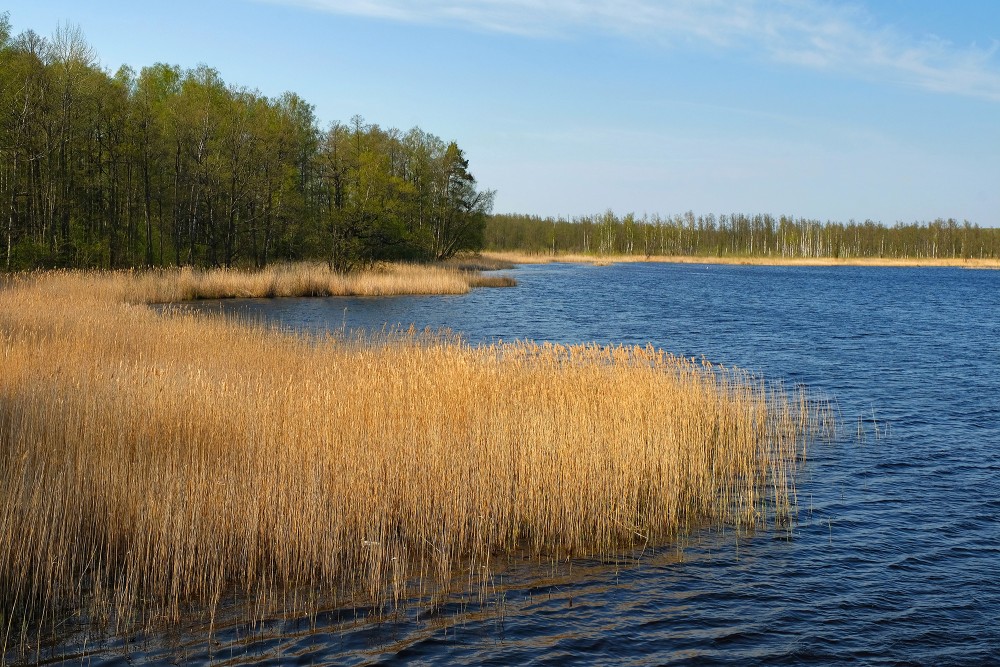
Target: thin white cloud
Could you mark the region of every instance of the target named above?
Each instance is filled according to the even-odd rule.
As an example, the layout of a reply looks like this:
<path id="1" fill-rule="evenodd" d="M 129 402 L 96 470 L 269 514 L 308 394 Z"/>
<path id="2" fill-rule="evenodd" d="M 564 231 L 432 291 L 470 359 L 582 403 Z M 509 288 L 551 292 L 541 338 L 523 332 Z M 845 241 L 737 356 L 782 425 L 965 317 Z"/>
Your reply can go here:
<path id="1" fill-rule="evenodd" d="M 939 93 L 960 94 L 1000 102 L 1000 67 L 997 42 L 984 49 L 975 45 L 960 46 L 935 38 L 918 38 L 878 24 L 861 6 L 829 3 L 822 0 L 421 0 L 264 0 L 276 4 L 292 4 L 323 11 L 404 22 L 441 25 L 543 38 L 570 38 L 583 32 L 604 32 L 630 39 L 656 42 L 668 46 L 698 44 L 761 55 L 767 59 L 802 67 L 840 72 L 872 80 L 886 80 Z"/>

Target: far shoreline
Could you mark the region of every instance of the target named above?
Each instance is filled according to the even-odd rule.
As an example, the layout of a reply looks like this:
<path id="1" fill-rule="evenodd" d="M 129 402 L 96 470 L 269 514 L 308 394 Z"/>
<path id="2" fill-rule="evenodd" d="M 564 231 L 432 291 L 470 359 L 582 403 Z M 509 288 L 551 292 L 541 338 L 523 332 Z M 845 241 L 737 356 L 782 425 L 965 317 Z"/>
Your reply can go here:
<path id="1" fill-rule="evenodd" d="M 521 264 L 578 263 L 602 266 L 618 263 L 659 263 L 771 266 L 836 267 L 938 268 L 1000 269 L 1000 259 L 960 258 L 868 258 L 864 257 L 846 258 L 818 257 L 811 258 L 770 256 L 707 256 L 685 255 L 595 255 L 576 253 L 540 254 L 506 251 L 482 251 L 481 256 L 490 260 Z"/>

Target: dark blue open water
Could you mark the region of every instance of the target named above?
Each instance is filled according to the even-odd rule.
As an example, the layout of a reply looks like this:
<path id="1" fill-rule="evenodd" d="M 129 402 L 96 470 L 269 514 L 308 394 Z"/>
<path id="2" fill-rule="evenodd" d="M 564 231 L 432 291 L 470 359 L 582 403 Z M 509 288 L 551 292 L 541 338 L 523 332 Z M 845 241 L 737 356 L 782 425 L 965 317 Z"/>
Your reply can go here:
<path id="1" fill-rule="evenodd" d="M 836 401 L 844 429 L 839 441 L 814 447 L 799 484 L 799 522 L 792 535 L 760 533 L 750 538 L 714 533 L 695 537 L 680 555 L 669 548 L 635 566 L 586 562 L 552 571 L 528 565 L 507 573 L 504 612 L 457 605 L 427 617 L 411 614 L 394 622 L 348 624 L 322 617 L 316 629 L 280 626 L 250 642 L 234 630 L 219 632 L 211 654 L 194 642 L 179 641 L 173 653 L 133 651 L 130 660 L 177 660 L 300 664 L 401 662 L 419 664 L 710 663 L 769 663 L 971 664 L 1000 662 L 1000 272 L 951 269 L 822 268 L 626 264 L 603 267 L 569 265 L 529 266 L 512 271 L 521 285 L 513 289 L 482 289 L 465 296 L 231 301 L 197 306 L 279 321 L 289 327 L 321 330 L 398 324 L 452 328 L 474 342 L 493 338 L 655 344 L 673 352 L 760 371 L 769 378 L 804 384 Z"/>

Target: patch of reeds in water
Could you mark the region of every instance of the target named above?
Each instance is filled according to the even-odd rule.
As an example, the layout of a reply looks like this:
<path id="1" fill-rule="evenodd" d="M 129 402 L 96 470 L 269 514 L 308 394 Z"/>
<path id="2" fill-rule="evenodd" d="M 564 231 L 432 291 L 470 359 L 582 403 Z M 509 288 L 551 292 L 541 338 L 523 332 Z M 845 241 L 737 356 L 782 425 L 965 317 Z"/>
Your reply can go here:
<path id="1" fill-rule="evenodd" d="M 175 269 L 127 274 L 126 282 L 130 300 L 151 303 L 168 303 L 200 299 L 347 296 L 384 296 L 408 294 L 464 294 L 476 287 L 501 287 L 516 286 L 516 281 L 508 276 L 484 276 L 476 271 L 460 270 L 455 267 L 413 264 L 383 264 L 366 271 L 344 274 L 331 271 L 323 264 L 298 263 L 270 267 L 260 270 L 215 269 L 211 270 Z"/>
<path id="2" fill-rule="evenodd" d="M 432 337 L 401 335 L 370 341 L 301 336 L 172 309 L 159 315 L 144 304 L 214 291 L 190 288 L 193 273 L 167 274 L 42 274 L 0 293 L 0 629 L 5 655 L 19 643 L 22 650 L 69 616 L 113 630 L 177 622 L 192 610 L 211 616 L 227 596 L 246 600 L 248 614 L 267 615 L 278 605 L 304 610 L 333 600 L 367 600 L 374 604 L 446 588 L 461 572 L 489 573 L 491 560 L 510 554 L 562 559 L 665 543 L 696 526 L 728 523 L 749 529 L 787 520 L 795 511 L 795 469 L 809 437 L 826 428 L 829 412 L 799 392 L 788 392 L 745 373 L 678 358 L 653 348 L 501 343 L 478 347 Z"/>
<path id="3" fill-rule="evenodd" d="M 480 254 L 474 254 L 457 256 L 445 261 L 443 265 L 467 271 L 491 271 L 511 269 L 517 265 L 513 262 L 490 254 Z"/>

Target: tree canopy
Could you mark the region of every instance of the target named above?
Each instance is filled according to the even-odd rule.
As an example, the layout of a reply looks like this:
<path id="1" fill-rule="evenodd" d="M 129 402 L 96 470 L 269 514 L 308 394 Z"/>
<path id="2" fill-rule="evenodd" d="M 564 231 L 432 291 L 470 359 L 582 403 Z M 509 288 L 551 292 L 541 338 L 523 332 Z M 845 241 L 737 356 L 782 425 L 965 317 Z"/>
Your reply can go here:
<path id="1" fill-rule="evenodd" d="M 480 247 L 494 193 L 479 189 L 460 147 L 416 128 L 407 132 L 383 128 L 360 117 L 321 128 L 312 105 L 290 91 L 276 98 L 224 82 L 218 71 L 204 65 L 190 70 L 160 62 L 137 71 L 125 66 L 113 74 L 103 71 L 78 28 L 60 27 L 50 39 L 29 31 L 13 36 L 8 15 L 0 17 L 0 270 L 42 267 L 121 267 L 183 265 L 217 266 L 264 265 L 275 260 L 322 259 L 341 272 L 382 259 L 439 259 Z"/>

